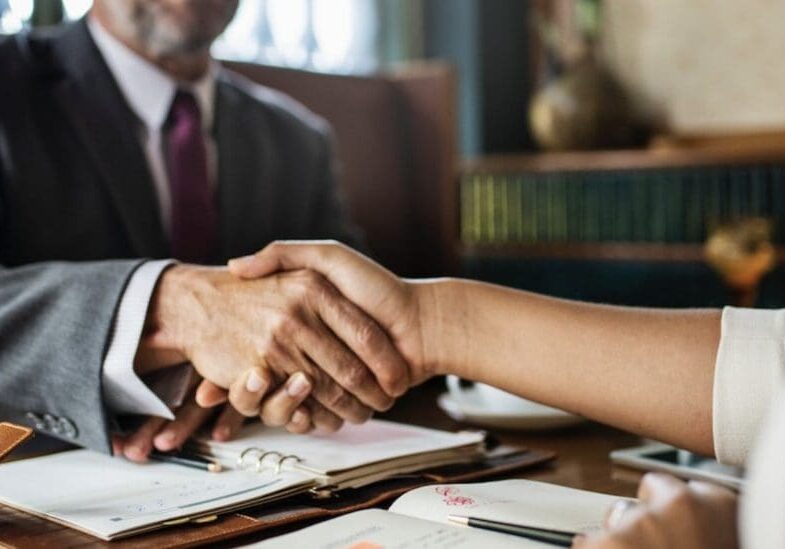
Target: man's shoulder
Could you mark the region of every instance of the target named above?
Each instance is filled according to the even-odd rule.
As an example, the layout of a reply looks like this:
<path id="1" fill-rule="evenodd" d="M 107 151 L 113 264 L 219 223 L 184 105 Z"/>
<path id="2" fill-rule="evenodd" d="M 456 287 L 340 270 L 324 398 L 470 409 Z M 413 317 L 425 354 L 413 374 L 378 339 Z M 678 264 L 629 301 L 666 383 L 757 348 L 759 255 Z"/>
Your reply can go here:
<path id="1" fill-rule="evenodd" d="M 18 77 L 23 73 L 36 74 L 46 74 L 57 70 L 58 66 L 56 54 L 57 50 L 56 44 L 65 31 L 65 27 L 52 27 L 43 29 L 27 30 L 14 34 L 0 37 L 0 71 L 7 75 L 11 73 Z"/>
<path id="2" fill-rule="evenodd" d="M 229 69 L 221 68 L 219 82 L 224 85 L 226 90 L 233 95 L 234 99 L 241 104 L 248 114 L 262 116 L 270 120 L 280 129 L 322 137 L 331 131 L 328 122 L 321 117 L 293 98 L 281 92 L 257 83 L 238 73 Z"/>

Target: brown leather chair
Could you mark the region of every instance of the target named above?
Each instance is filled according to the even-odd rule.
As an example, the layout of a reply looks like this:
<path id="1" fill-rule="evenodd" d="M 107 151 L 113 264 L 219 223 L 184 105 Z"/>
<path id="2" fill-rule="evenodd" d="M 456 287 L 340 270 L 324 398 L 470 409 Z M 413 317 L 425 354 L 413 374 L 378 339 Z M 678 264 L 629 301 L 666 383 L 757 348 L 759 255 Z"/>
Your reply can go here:
<path id="1" fill-rule="evenodd" d="M 365 231 L 370 251 L 379 261 L 399 274 L 407 276 L 439 275 L 453 273 L 457 230 L 457 177 L 456 78 L 452 68 L 442 63 L 432 62 L 408 66 L 398 71 L 370 76 L 329 75 L 246 63 L 226 62 L 228 67 L 255 81 L 288 94 L 330 122 L 335 133 L 342 186 L 352 217 Z"/>

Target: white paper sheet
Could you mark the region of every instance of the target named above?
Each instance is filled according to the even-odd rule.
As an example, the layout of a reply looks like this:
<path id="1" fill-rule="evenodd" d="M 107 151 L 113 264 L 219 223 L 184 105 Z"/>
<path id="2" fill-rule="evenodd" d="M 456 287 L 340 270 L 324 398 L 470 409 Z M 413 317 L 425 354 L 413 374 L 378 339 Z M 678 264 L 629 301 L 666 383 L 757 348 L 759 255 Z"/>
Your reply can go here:
<path id="1" fill-rule="evenodd" d="M 298 473 L 256 473 L 241 471 L 211 473 L 176 465 L 155 462 L 141 465 L 87 450 L 77 450 L 0 465 L 0 501 L 14 507 L 65 522 L 106 540 L 122 532 L 182 517 L 197 515 L 262 497 L 302 484 L 311 484 L 310 478 Z"/>
<path id="2" fill-rule="evenodd" d="M 551 548 L 552 546 L 509 535 L 475 529 L 446 525 L 403 516 L 380 510 L 368 510 L 357 512 L 286 535 L 246 547 L 257 549 L 290 549 L 295 548 L 326 549 L 492 549 Z"/>
<path id="3" fill-rule="evenodd" d="M 559 486 L 553 484 L 517 479 L 492 482 L 426 486 L 411 491 L 398 498 L 390 508 L 391 512 L 446 524 L 448 515 L 461 515 L 544 528 L 585 533 L 600 529 L 607 511 L 614 502 L 625 498 Z"/>
<path id="4" fill-rule="evenodd" d="M 235 466 L 236 459 L 246 448 L 257 448 L 266 452 L 276 452 L 283 455 L 296 455 L 302 459 L 301 465 L 312 470 L 326 473 L 351 469 L 367 464 L 389 460 L 404 456 L 481 443 L 484 437 L 482 433 L 451 433 L 379 420 L 372 420 L 362 425 L 346 425 L 337 433 L 316 433 L 305 436 L 292 434 L 282 429 L 271 428 L 258 424 L 245 428 L 238 438 L 227 442 L 218 442 L 202 439 L 201 443 L 210 448 L 213 455 L 228 466 Z M 274 462 L 281 456 L 270 456 Z"/>

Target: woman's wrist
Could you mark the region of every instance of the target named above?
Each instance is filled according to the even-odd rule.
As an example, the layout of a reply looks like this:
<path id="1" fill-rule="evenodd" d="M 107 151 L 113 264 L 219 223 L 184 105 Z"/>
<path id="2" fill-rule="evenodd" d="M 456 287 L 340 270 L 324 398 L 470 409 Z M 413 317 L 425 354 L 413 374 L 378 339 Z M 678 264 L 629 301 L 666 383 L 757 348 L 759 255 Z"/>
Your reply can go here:
<path id="1" fill-rule="evenodd" d="M 421 364 L 416 366 L 426 378 L 436 375 L 454 374 L 461 375 L 469 344 L 467 333 L 466 295 L 463 281 L 456 279 L 442 278 L 410 281 L 418 308 L 422 354 Z"/>

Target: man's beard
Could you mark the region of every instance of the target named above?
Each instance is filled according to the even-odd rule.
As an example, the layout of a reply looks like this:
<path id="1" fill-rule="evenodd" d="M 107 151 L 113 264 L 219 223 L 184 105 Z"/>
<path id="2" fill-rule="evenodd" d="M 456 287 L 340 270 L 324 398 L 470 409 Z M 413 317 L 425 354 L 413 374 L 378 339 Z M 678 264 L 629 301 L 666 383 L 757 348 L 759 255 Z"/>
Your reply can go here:
<path id="1" fill-rule="evenodd" d="M 148 2 L 131 0 L 110 0 L 112 14 L 118 29 L 125 35 L 130 37 L 153 56 L 170 56 L 195 53 L 206 50 L 227 26 L 236 11 L 236 3 L 230 4 L 220 18 L 211 17 L 203 13 L 197 13 L 195 24 L 190 25 L 175 20 Z"/>

